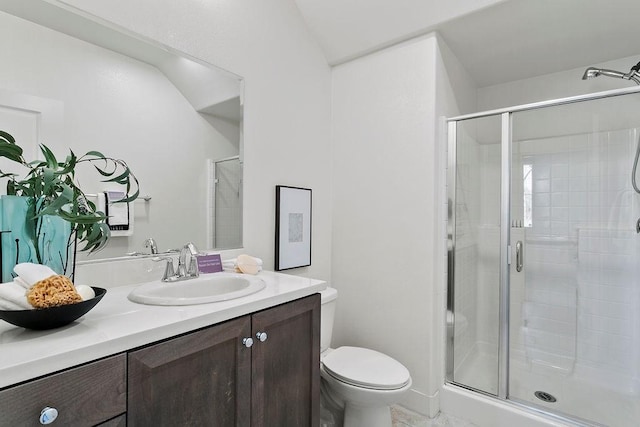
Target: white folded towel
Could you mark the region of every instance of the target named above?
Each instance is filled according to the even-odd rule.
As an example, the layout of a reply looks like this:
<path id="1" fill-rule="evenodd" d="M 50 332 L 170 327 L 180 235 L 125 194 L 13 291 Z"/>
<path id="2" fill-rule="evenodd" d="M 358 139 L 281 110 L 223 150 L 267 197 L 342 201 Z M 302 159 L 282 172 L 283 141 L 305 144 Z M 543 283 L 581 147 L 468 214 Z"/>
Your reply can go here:
<path id="1" fill-rule="evenodd" d="M 18 305 L 4 299 L 0 298 L 0 309 L 3 310 L 23 310 L 24 308 Z"/>
<path id="2" fill-rule="evenodd" d="M 15 283 L 23 287 L 24 289 L 29 290 L 31 287 L 31 285 L 21 278 L 19 277 L 15 277 L 14 280 Z"/>
<path id="3" fill-rule="evenodd" d="M 49 277 L 58 274 L 47 266 L 39 264 L 31 263 L 18 263 L 14 268 L 14 272 L 30 287 L 37 282 L 45 279 Z"/>
<path id="4" fill-rule="evenodd" d="M 26 295 L 26 291 L 23 287 L 19 285 L 14 282 L 8 282 L 0 284 L 0 300 L 2 300 L 6 303 L 10 303 L 18 306 L 18 309 L 34 309 L 31 305 L 27 300 Z"/>

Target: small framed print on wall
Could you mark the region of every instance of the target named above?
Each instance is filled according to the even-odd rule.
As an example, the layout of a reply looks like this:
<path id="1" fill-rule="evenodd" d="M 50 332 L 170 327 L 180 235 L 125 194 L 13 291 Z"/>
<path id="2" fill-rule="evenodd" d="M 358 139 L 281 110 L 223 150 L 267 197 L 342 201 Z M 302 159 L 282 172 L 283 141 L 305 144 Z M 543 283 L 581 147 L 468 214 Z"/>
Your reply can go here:
<path id="1" fill-rule="evenodd" d="M 276 213 L 275 236 L 275 271 L 284 270 L 311 265 L 311 224 L 312 190 L 304 188 L 276 185 Z"/>

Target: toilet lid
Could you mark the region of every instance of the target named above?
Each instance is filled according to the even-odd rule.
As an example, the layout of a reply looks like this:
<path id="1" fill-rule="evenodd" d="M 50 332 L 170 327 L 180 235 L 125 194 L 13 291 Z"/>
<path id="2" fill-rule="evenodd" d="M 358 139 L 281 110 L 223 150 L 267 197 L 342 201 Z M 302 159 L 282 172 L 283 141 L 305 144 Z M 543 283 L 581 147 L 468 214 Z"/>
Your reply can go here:
<path id="1" fill-rule="evenodd" d="M 324 357 L 322 361 L 326 372 L 335 378 L 346 383 L 361 387 L 386 390 L 402 388 L 410 381 L 410 375 L 406 367 L 394 359 L 382 353 L 370 349 L 355 347 L 339 347 Z"/>

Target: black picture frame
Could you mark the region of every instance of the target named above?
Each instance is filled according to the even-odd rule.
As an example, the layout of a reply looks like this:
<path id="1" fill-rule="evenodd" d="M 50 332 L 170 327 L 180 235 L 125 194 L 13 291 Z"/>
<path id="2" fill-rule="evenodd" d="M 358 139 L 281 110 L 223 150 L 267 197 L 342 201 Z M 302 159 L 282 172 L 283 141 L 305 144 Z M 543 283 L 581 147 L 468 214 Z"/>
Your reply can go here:
<path id="1" fill-rule="evenodd" d="M 295 187 L 282 185 L 276 185 L 276 213 L 275 236 L 275 271 L 287 270 L 311 265 L 311 248 L 312 190 L 308 188 Z"/>

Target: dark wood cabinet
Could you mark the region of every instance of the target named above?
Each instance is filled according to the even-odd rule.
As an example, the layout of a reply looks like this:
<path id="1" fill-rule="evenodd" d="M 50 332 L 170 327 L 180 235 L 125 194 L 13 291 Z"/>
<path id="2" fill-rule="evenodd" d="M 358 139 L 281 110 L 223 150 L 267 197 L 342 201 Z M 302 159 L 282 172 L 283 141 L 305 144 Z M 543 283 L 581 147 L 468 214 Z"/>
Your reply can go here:
<path id="1" fill-rule="evenodd" d="M 253 347 L 252 368 L 252 427 L 294 427 L 319 425 L 320 397 L 320 344 L 319 340 L 320 298 L 317 294 L 296 301 L 256 313 L 252 317 L 252 330 L 256 342 Z M 265 342 L 260 341 L 259 334 L 267 333 Z"/>
<path id="2" fill-rule="evenodd" d="M 141 348 L 93 362 L 0 391 L 0 427 L 39 426 L 40 412 L 46 407 L 55 407 L 59 414 L 53 425 L 76 426 L 132 427 L 167 426 L 315 427 L 319 425 L 320 399 L 319 344 L 320 324 L 320 295 L 316 294 Z"/>
<path id="3" fill-rule="evenodd" d="M 128 358 L 128 426 L 208 426 L 299 427 L 319 425 L 319 340 L 320 298 L 317 294 L 130 352 Z"/>
<path id="4" fill-rule="evenodd" d="M 250 392 L 251 349 L 241 345 L 242 338 L 250 335 L 250 315 L 131 352 L 128 357 L 128 426 L 168 426 L 248 426 L 250 419 L 250 401 L 246 397 Z"/>
<path id="5" fill-rule="evenodd" d="M 53 425 L 68 426 L 93 426 L 124 413 L 126 409 L 126 357 L 121 354 L 81 366 L 1 391 L 0 396 L 0 426 L 40 426 L 40 413 L 46 407 L 55 408 L 58 414 Z"/>

